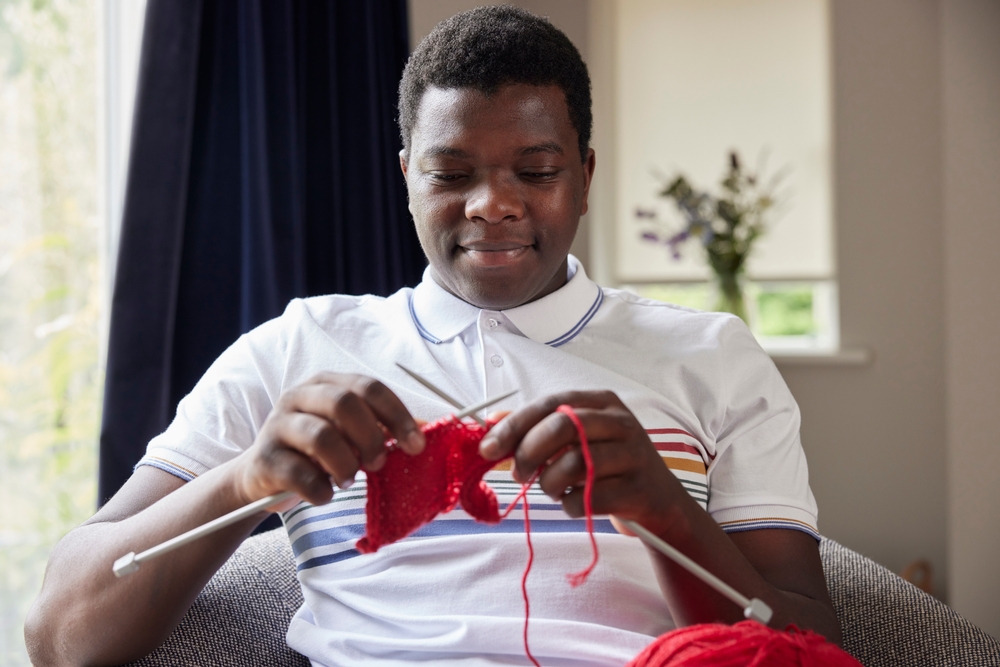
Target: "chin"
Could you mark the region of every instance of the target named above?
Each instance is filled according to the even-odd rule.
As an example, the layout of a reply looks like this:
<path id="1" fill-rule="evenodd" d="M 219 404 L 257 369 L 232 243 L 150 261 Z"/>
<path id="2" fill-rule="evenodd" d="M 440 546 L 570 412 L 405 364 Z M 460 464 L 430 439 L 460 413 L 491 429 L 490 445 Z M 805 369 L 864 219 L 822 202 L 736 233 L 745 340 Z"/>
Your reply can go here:
<path id="1" fill-rule="evenodd" d="M 503 281 L 492 280 L 482 284 L 473 284 L 465 285 L 458 295 L 462 299 L 478 308 L 492 310 L 506 310 L 526 303 L 534 299 L 534 294 L 538 291 L 522 290 L 511 290 L 509 285 L 502 285 L 499 290 L 497 283 L 503 283 Z"/>

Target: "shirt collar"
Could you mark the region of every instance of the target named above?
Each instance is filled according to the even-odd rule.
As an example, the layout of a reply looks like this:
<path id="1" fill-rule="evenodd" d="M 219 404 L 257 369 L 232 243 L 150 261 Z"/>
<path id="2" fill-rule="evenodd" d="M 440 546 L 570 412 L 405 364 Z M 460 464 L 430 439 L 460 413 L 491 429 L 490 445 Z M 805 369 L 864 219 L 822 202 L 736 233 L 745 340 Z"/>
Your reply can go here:
<path id="1" fill-rule="evenodd" d="M 535 301 L 513 308 L 501 311 L 524 335 L 538 342 L 555 346 L 563 345 L 577 335 L 597 312 L 603 299 L 603 291 L 589 279 L 579 261 L 570 254 L 567 283 L 558 290 Z M 428 268 L 424 273 L 422 281 L 414 290 L 410 304 L 411 314 L 418 329 L 424 338 L 437 344 L 453 338 L 478 321 L 481 310 L 449 293 L 434 281 Z"/>

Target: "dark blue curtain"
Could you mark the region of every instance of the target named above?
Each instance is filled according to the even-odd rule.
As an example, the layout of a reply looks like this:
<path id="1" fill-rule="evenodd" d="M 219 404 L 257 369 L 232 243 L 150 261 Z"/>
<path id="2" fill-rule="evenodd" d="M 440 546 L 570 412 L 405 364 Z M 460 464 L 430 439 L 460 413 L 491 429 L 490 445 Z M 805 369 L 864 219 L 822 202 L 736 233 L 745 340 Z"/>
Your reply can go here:
<path id="1" fill-rule="evenodd" d="M 408 54 L 406 0 L 152 0 L 148 1 L 125 204 L 113 299 L 100 448 L 99 497 L 103 503 L 125 483 L 149 440 L 167 427 L 179 402 L 218 355 L 242 333 L 281 313 L 290 298 L 327 293 L 386 294 L 418 281 L 425 262 L 407 211 L 405 187 L 398 166 L 399 136 L 394 122 L 397 84 Z"/>

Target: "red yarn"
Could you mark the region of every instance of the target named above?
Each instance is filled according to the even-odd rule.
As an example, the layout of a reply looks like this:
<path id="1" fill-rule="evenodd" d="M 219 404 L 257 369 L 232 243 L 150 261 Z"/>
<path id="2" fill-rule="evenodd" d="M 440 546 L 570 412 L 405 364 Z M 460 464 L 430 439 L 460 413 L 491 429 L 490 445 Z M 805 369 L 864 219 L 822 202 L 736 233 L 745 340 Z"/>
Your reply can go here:
<path id="1" fill-rule="evenodd" d="M 426 443 L 424 451 L 418 456 L 405 455 L 391 442 L 385 464 L 378 472 L 367 472 L 366 534 L 355 546 L 361 553 L 373 553 L 382 546 L 402 539 L 433 519 L 439 513 L 451 511 L 460 500 L 464 510 L 476 519 L 486 523 L 497 523 L 501 519 L 495 494 L 482 479 L 483 475 L 496 465 L 497 461 L 488 461 L 479 454 L 479 443 L 488 430 L 475 423 L 464 423 L 450 416 L 423 427 Z"/>
<path id="2" fill-rule="evenodd" d="M 863 667 L 856 659 L 820 635 L 791 626 L 785 631 L 775 630 L 754 621 L 746 620 L 731 626 L 722 624 L 701 624 L 675 630 L 659 637 L 625 667 Z"/>
<path id="3" fill-rule="evenodd" d="M 583 571 L 566 575 L 573 588 L 585 582 L 596 565 L 598 560 L 598 549 L 593 529 L 592 508 L 592 489 L 594 481 L 594 475 L 593 462 L 586 433 L 581 421 L 569 405 L 561 405 L 556 409 L 570 418 L 576 428 L 581 445 L 581 450 L 585 460 L 586 474 L 584 492 L 584 509 L 586 521 L 586 527 L 592 546 L 592 561 Z"/>
<path id="4" fill-rule="evenodd" d="M 426 443 L 424 451 L 416 456 L 403 455 L 391 440 L 385 465 L 379 471 L 367 473 L 366 533 L 355 546 L 361 553 L 373 553 L 382 546 L 402 539 L 433 519 L 438 513 L 451 511 L 460 499 L 464 510 L 478 521 L 495 524 L 508 516 L 518 503 L 523 504 L 528 557 L 521 584 L 525 606 L 524 643 L 526 655 L 536 667 L 541 667 L 530 651 L 528 640 L 530 608 L 526 582 L 535 557 L 531 539 L 527 492 L 542 471 L 536 472 L 501 516 L 495 494 L 481 478 L 500 461 L 488 461 L 479 454 L 479 443 L 495 422 L 487 422 L 487 428 L 448 417 L 422 427 Z M 566 575 L 574 588 L 585 582 L 598 562 L 598 549 L 593 530 L 591 495 L 594 479 L 593 463 L 586 434 L 581 422 L 570 406 L 561 404 L 556 410 L 567 415 L 576 427 L 586 467 L 584 498 L 586 525 L 592 547 L 592 561 L 583 571 Z"/>

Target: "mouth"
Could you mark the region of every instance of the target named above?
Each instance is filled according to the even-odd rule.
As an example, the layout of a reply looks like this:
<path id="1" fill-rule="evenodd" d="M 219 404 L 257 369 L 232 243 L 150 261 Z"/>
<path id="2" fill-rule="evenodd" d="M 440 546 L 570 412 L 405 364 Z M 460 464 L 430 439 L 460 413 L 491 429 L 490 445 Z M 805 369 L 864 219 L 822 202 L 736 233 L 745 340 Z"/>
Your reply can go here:
<path id="1" fill-rule="evenodd" d="M 491 241 L 478 240 L 458 244 L 459 250 L 467 259 L 480 266 L 501 266 L 512 263 L 524 256 L 534 247 L 534 243 L 519 241 Z"/>

